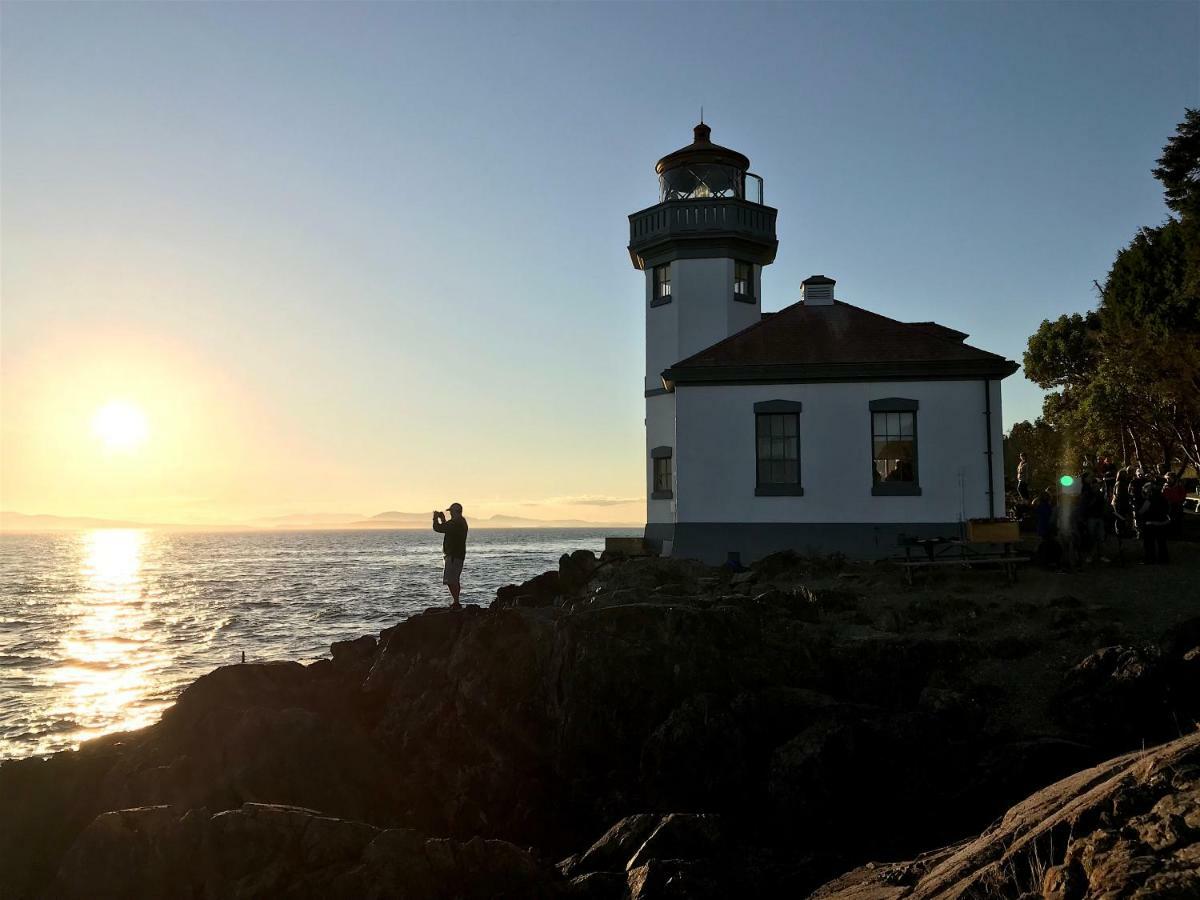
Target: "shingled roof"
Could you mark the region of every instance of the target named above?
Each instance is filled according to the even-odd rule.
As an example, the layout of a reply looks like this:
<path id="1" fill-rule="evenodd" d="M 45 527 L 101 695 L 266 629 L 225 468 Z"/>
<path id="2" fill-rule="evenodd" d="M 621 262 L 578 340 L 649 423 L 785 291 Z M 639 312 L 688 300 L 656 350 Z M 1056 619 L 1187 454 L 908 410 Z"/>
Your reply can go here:
<path id="1" fill-rule="evenodd" d="M 964 344 L 965 334 L 931 322 L 903 323 L 840 301 L 827 305 L 807 305 L 801 301 L 761 320 L 747 328 L 675 364 L 661 374 L 668 385 L 693 383 L 766 383 L 924 378 L 1005 377 L 1017 370 L 1017 364 L 998 355 Z"/>

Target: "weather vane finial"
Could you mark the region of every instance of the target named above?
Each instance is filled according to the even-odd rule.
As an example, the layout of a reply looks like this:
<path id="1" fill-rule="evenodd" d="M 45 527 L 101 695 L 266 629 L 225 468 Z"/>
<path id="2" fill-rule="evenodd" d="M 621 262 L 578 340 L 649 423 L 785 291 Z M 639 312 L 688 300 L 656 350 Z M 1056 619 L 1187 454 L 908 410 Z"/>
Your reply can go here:
<path id="1" fill-rule="evenodd" d="M 704 118 L 703 105 L 701 105 L 700 110 L 700 123 L 703 124 L 704 122 Z"/>

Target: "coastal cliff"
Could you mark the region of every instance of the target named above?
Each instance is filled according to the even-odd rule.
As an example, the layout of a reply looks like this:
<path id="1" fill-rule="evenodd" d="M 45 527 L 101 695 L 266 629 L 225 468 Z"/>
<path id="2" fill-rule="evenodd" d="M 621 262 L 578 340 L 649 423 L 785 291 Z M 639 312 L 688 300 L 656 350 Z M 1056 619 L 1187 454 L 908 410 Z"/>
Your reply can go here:
<path id="1" fill-rule="evenodd" d="M 820 897 L 952 895 L 987 865 L 1025 867 L 1012 842 L 1055 809 L 1117 805 L 1106 823 L 1093 813 L 1075 815 L 1026 840 L 1046 869 L 1061 867 L 1062 898 L 1095 896 L 1095 851 L 1074 850 L 1088 828 L 1120 832 L 1122 817 L 1157 815 L 1176 836 L 1164 848 L 1185 848 L 1200 838 L 1191 768 L 1200 771 L 1194 723 L 1200 714 L 1200 620 L 1181 620 L 1150 642 L 1103 604 L 1026 589 L 1021 599 L 944 580 L 936 590 L 905 592 L 893 571 L 779 556 L 740 574 L 684 563 L 638 558 L 598 565 L 591 554 L 572 554 L 555 571 L 500 592 L 492 609 L 428 610 L 374 636 L 333 644 L 330 660 L 227 665 L 195 681 L 155 726 L 86 743 L 79 751 L 0 765 L 0 897 L 159 896 L 174 896 L 658 897 L 803 896 L 835 876 L 871 860 L 917 857 L 917 861 L 826 886 Z M 1083 769 L 1085 773 L 1021 805 L 1009 833 L 987 832 L 998 851 L 967 843 L 933 857 L 916 855 L 983 829 L 1032 792 Z M 1123 772 L 1149 788 L 1127 803 L 1094 792 Z M 1116 753 L 1173 739 L 1172 745 L 1086 770 Z M 1197 858 L 1179 850 L 1170 877 L 1196 871 Z"/>

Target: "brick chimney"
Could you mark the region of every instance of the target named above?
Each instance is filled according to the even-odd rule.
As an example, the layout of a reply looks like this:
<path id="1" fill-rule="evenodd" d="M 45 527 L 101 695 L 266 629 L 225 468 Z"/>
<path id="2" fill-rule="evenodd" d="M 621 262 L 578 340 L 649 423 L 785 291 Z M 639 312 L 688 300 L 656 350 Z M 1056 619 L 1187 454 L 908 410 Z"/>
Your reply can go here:
<path id="1" fill-rule="evenodd" d="M 814 275 L 804 280 L 801 287 L 802 301 L 807 306 L 816 306 L 833 305 L 835 280 L 822 275 Z"/>

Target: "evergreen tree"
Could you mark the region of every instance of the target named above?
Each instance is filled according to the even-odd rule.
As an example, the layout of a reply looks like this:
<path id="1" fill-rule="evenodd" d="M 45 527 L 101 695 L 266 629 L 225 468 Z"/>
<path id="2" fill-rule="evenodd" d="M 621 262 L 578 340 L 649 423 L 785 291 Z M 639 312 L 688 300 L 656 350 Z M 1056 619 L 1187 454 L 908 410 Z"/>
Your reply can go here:
<path id="1" fill-rule="evenodd" d="M 1152 172 L 1162 182 L 1167 206 L 1179 215 L 1158 227 L 1143 227 L 1118 254 L 1101 290 L 1098 311 L 1045 320 L 1030 339 L 1024 359 L 1025 375 L 1045 389 L 1057 389 L 1046 396 L 1037 425 L 1022 424 L 1021 438 L 1029 440 L 1036 425 L 1051 426 L 1067 445 L 1150 462 L 1184 460 L 1200 471 L 1200 110 L 1189 109 Z"/>

